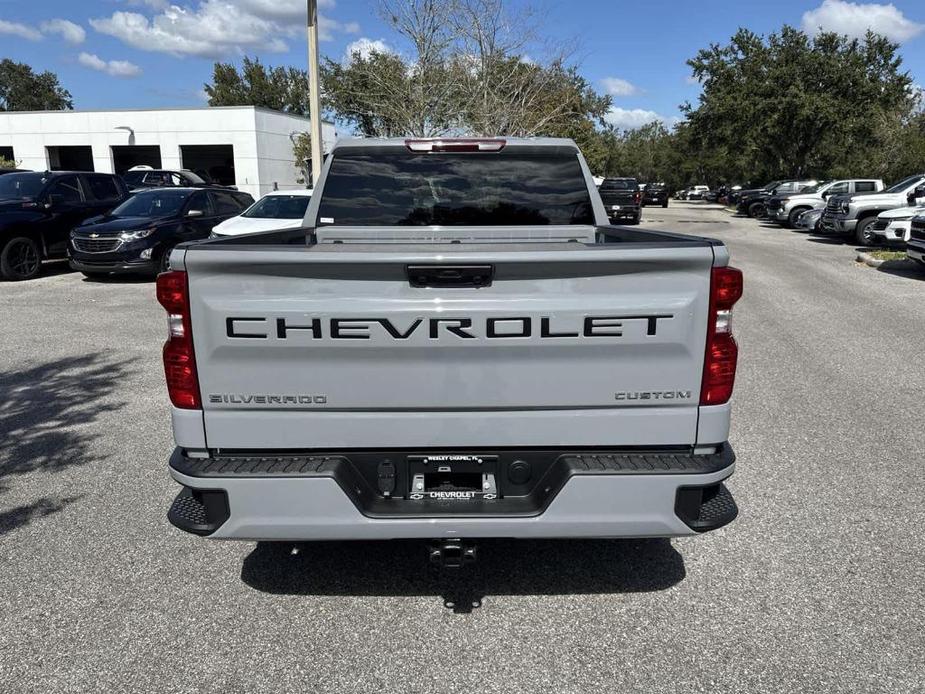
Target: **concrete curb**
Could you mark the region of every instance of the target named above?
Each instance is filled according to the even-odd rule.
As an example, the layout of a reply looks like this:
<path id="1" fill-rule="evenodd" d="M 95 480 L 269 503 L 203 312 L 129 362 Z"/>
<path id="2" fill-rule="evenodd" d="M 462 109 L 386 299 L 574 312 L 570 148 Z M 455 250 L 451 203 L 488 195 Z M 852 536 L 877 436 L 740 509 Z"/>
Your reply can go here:
<path id="1" fill-rule="evenodd" d="M 858 252 L 856 257 L 856 261 L 867 265 L 874 268 L 880 267 L 886 260 L 877 259 L 867 253 L 863 252 Z"/>

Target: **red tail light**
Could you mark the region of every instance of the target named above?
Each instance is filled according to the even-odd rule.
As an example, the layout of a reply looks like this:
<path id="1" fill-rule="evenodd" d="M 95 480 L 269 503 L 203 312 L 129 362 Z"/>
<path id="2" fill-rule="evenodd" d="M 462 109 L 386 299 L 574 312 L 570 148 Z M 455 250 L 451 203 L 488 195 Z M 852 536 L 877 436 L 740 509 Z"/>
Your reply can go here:
<path id="1" fill-rule="evenodd" d="M 740 270 L 730 267 L 712 268 L 709 318 L 700 405 L 716 405 L 726 403 L 731 397 L 734 384 L 738 352 L 737 345 L 732 335 L 731 324 L 732 307 L 743 294 L 743 277 Z"/>
<path id="2" fill-rule="evenodd" d="M 158 275 L 156 285 L 156 293 L 158 301 L 168 312 L 168 339 L 163 348 L 163 358 L 168 392 L 172 404 L 176 407 L 184 409 L 201 409 L 201 401 L 192 340 L 187 275 L 181 271 L 171 271 Z"/>
<path id="3" fill-rule="evenodd" d="M 634 203 L 639 204 L 641 200 L 641 192 L 638 191 L 634 193 L 633 200 L 634 198 Z"/>

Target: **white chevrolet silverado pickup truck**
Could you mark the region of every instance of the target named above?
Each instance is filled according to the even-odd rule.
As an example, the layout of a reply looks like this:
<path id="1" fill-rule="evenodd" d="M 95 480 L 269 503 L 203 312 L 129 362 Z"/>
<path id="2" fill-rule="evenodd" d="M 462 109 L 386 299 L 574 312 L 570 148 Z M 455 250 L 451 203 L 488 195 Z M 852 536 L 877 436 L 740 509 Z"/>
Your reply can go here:
<path id="1" fill-rule="evenodd" d="M 164 358 L 176 446 L 168 464 L 171 475 L 182 487 L 167 517 L 184 531 L 214 538 L 287 541 L 424 538 L 440 543 L 433 555 L 451 562 L 472 551 L 459 542 L 484 537 L 547 538 L 670 537 L 709 531 L 734 520 L 738 510 L 724 482 L 734 471 L 734 455 L 727 440 L 738 349 L 731 333 L 731 309 L 742 293 L 742 278 L 721 242 L 704 238 L 611 226 L 587 165 L 573 141 L 560 139 L 341 140 L 326 162 L 300 228 L 177 246 L 157 284 L 157 297 L 169 315 Z"/>

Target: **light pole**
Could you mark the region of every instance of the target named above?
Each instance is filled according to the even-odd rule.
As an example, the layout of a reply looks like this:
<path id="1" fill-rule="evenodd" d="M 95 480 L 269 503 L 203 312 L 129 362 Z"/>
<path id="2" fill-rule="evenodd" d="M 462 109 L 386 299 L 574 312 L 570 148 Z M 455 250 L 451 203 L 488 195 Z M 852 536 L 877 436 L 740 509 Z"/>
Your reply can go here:
<path id="1" fill-rule="evenodd" d="M 322 135 L 319 78 L 318 36 L 317 23 L 317 0 L 307 0 L 307 35 L 308 57 L 309 99 L 309 108 L 311 143 L 311 184 L 313 188 L 320 176 L 322 161 Z"/>

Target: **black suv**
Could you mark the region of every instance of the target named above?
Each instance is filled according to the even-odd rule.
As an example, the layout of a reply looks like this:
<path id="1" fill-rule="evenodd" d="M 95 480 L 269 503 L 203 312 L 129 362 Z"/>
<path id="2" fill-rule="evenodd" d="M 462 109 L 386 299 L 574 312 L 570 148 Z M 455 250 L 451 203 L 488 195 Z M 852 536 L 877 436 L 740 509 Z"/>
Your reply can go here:
<path id="1" fill-rule="evenodd" d="M 42 260 L 66 257 L 69 232 L 89 218 L 104 213 L 123 202 L 128 196 L 127 188 L 120 178 L 111 174 L 59 171 L 55 172 L 20 172 L 0 176 L 0 276 L 7 280 L 27 280 L 40 274 Z"/>
<path id="2" fill-rule="evenodd" d="M 642 205 L 660 205 L 664 208 L 668 207 L 669 195 L 667 186 L 663 183 L 649 183 L 645 185 L 642 194 Z"/>
<path id="3" fill-rule="evenodd" d="M 606 178 L 601 184 L 598 189 L 610 222 L 615 223 L 621 220 L 627 220 L 632 224 L 639 224 L 641 217 L 641 193 L 636 178 Z"/>
<path id="4" fill-rule="evenodd" d="M 230 189 L 231 187 L 214 183 L 205 179 L 193 171 L 187 170 L 141 169 L 133 169 L 122 174 L 122 178 L 132 192 L 149 188 L 166 187 L 212 187 Z"/>
<path id="5" fill-rule="evenodd" d="M 93 218 L 71 232 L 69 254 L 71 267 L 90 277 L 98 277 L 112 273 L 156 273 L 166 270 L 169 253 L 180 242 L 207 239 L 215 225 L 239 214 L 254 202 L 250 194 L 224 189 L 180 188 L 155 188 L 138 192 L 107 214 Z"/>

